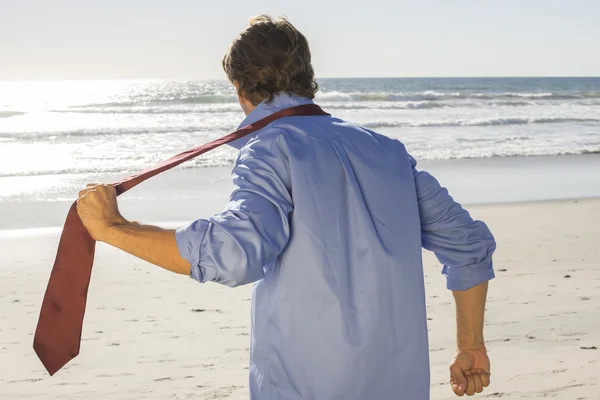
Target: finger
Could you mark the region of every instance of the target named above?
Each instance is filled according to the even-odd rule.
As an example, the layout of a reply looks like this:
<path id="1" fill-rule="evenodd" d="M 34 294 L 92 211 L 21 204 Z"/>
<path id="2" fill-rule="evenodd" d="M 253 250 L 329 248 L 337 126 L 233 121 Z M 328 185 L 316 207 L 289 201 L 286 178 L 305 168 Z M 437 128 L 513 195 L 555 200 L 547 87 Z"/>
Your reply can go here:
<path id="1" fill-rule="evenodd" d="M 484 387 L 488 387 L 490 384 L 490 375 L 484 372 L 483 374 L 480 374 L 481 379 L 483 388 Z"/>
<path id="2" fill-rule="evenodd" d="M 85 186 L 87 187 L 92 187 L 100 185 L 99 183 L 90 183 Z"/>
<path id="3" fill-rule="evenodd" d="M 461 390 L 457 384 L 453 383 L 452 382 L 451 387 L 456 396 L 460 397 L 464 396 L 464 390 Z"/>
<path id="4" fill-rule="evenodd" d="M 486 369 L 478 368 L 477 370 L 473 370 L 476 371 L 481 375 L 485 374 L 489 376 L 491 375 L 490 369 L 489 367 Z"/>
<path id="5" fill-rule="evenodd" d="M 99 184 L 99 185 L 95 187 L 102 193 L 105 194 L 109 194 L 113 196 L 116 196 L 116 191 L 115 187 L 111 184 Z"/>
<path id="6" fill-rule="evenodd" d="M 466 384 L 464 383 L 459 383 L 456 379 L 452 378 L 451 381 L 451 387 L 453 391 L 456 395 L 460 397 L 464 396 L 464 392 L 466 388 Z"/>
<path id="7" fill-rule="evenodd" d="M 90 194 L 90 193 L 98 191 L 94 188 L 91 189 L 85 189 L 79 192 L 78 202 Z"/>
<path id="8" fill-rule="evenodd" d="M 483 390 L 483 386 L 481 376 L 478 374 L 473 374 L 473 377 L 475 385 L 475 392 L 477 393 L 481 393 Z"/>
<path id="9" fill-rule="evenodd" d="M 88 188 L 83 189 L 78 192 L 78 197 L 80 198 L 87 194 L 90 191 L 95 189 L 92 187 L 90 187 Z"/>
<path id="10" fill-rule="evenodd" d="M 475 391 L 475 384 L 473 375 L 469 375 L 468 377 L 467 375 L 467 387 L 465 393 L 469 396 L 470 396 L 474 395 Z"/>
<path id="11" fill-rule="evenodd" d="M 455 363 L 450 366 L 451 383 L 451 387 L 455 394 L 460 397 L 464 395 L 467 387 L 467 380 L 463 373 L 462 369 Z"/>

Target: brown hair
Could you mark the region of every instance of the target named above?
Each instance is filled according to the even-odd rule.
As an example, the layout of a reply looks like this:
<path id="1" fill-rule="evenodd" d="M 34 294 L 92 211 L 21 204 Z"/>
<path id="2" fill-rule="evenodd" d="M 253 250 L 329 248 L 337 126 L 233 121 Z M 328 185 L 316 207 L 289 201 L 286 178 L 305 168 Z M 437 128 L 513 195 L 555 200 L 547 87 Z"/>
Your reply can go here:
<path id="1" fill-rule="evenodd" d="M 285 92 L 313 99 L 319 87 L 314 78 L 314 72 L 311 62 L 311 56 L 308 41 L 286 18 L 279 18 L 275 19 L 267 15 L 260 15 L 251 19 L 247 28 L 239 34 L 229 47 L 222 61 L 223 67 L 230 81 L 239 83 L 239 92 L 255 106 L 266 99 L 269 103 L 278 92 Z"/>

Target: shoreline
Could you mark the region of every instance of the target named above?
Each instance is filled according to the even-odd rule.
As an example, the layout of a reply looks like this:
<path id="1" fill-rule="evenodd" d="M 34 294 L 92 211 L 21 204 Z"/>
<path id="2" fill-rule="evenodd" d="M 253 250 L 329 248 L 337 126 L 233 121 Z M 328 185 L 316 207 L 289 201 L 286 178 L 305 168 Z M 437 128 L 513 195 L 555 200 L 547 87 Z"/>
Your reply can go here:
<path id="1" fill-rule="evenodd" d="M 525 160 L 548 159 L 554 159 L 580 157 L 600 157 L 600 146 L 598 150 L 588 151 L 577 153 L 547 154 L 515 155 L 496 155 L 488 157 L 469 157 L 436 159 L 429 159 L 423 158 L 417 159 L 418 164 L 436 165 L 439 164 L 467 162 L 467 163 L 486 162 L 492 162 L 500 160 L 516 160 L 521 159 Z M 0 175 L 0 179 L 9 179 L 60 176 L 65 176 L 69 175 L 76 176 L 82 175 L 86 176 L 93 175 L 98 175 L 122 177 L 136 173 L 141 171 L 135 170 L 129 171 L 120 171 L 98 172 L 97 173 L 83 172 L 53 173 L 55 172 L 28 174 Z M 230 169 L 230 165 L 198 165 L 190 166 L 184 163 L 180 169 L 185 170 L 194 170 L 207 171 L 225 169 Z M 392 128 L 385 128 L 380 130 L 384 132 L 391 129 Z M 230 164 L 233 165 L 233 159 Z M 411 153 L 409 148 L 409 155 Z"/>
<path id="2" fill-rule="evenodd" d="M 600 202 L 600 196 L 595 196 L 591 197 L 586 197 L 554 199 L 531 200 L 499 202 L 483 203 L 464 203 L 463 205 L 468 211 L 472 210 L 476 211 L 483 208 L 491 209 L 496 208 L 522 206 L 547 205 L 562 205 L 570 203 Z M 58 237 L 62 232 L 63 225 L 57 226 L 31 227 L 24 227 L 8 229 L 4 229 L 0 228 L 0 240 L 11 239 L 39 237 Z M 153 225 L 168 229 L 174 229 L 185 224 L 192 222 L 192 220 L 182 220 L 180 221 L 140 221 L 146 224 Z M 199 218 L 206 218 L 211 215 L 207 215 Z M 66 202 L 70 207 L 71 201 Z"/>
<path id="3" fill-rule="evenodd" d="M 591 155 L 518 157 L 490 159 L 471 159 L 418 162 L 417 168 L 432 173 L 458 202 L 468 207 L 485 205 L 595 198 L 600 197 L 600 154 Z M 232 184 L 230 176 L 231 167 L 213 167 L 209 168 L 177 168 L 148 181 L 119 198 L 119 206 L 124 216 L 128 219 L 146 223 L 153 221 L 163 224 L 205 218 L 221 210 L 228 200 Z M 68 176 L 60 185 L 55 180 L 36 177 L 28 184 L 25 178 L 19 178 L 14 187 L 5 186 L 0 192 L 0 231 L 34 228 L 61 227 L 69 207 L 76 198 L 77 192 L 89 182 L 109 182 L 118 180 L 119 176 L 95 175 Z M 9 195 L 12 189 L 15 195 Z"/>

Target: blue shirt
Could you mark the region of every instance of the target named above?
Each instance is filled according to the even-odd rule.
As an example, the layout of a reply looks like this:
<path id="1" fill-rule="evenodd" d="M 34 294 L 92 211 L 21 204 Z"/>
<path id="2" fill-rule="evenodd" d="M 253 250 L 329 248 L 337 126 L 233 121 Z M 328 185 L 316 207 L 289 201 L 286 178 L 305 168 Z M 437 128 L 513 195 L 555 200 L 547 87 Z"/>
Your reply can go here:
<path id="1" fill-rule="evenodd" d="M 254 134 L 233 143 L 240 151 L 232 171 L 234 189 L 224 212 L 179 228 L 175 233 L 180 253 L 191 265 L 191 277 L 201 282 L 211 281 L 231 286 L 253 283 L 250 362 L 250 397 L 254 400 L 307 400 L 396 399 L 429 400 L 429 366 L 422 254 L 422 247 L 435 252 L 442 265 L 449 290 L 464 290 L 494 277 L 491 258 L 495 248 L 494 238 L 484 223 L 473 219 L 429 173 L 416 170 L 415 161 L 400 142 L 334 117 L 324 116 L 302 116 L 280 119 Z M 287 107 L 311 103 L 310 99 L 280 94 L 270 103 L 261 103 L 240 125 L 246 125 Z"/>

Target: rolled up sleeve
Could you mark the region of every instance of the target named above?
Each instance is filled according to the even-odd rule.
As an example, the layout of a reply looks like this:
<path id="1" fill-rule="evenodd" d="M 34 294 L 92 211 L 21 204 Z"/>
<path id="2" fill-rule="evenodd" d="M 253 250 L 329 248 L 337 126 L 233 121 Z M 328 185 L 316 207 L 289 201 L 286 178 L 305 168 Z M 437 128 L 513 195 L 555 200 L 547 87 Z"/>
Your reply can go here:
<path id="1" fill-rule="evenodd" d="M 277 258 L 286 246 L 289 239 L 289 217 L 293 207 L 285 177 L 286 173 L 284 160 L 270 148 L 258 147 L 242 149 L 233 169 L 233 178 L 234 188 L 225 210 L 206 220 L 200 219 L 176 230 L 176 238 L 180 253 L 191 265 L 190 276 L 201 282 L 214 281 L 231 287 L 259 281 L 264 275 L 264 268 Z"/>
<path id="2" fill-rule="evenodd" d="M 207 230 L 210 226 L 210 222 L 206 220 L 201 219 L 178 228 L 175 232 L 176 240 L 180 255 L 190 263 L 190 276 L 197 281 L 204 282 L 204 275 L 200 267 L 200 248 Z"/>
<path id="3" fill-rule="evenodd" d="M 434 252 L 439 261 L 444 265 L 442 272 L 447 281 L 447 288 L 451 290 L 465 290 L 494 278 L 492 256 L 496 248 L 495 239 L 485 223 L 472 219 L 469 213 L 449 195 L 448 191 L 430 174 L 415 168 L 416 162 L 412 160 L 420 214 L 422 241 L 423 248 Z"/>

